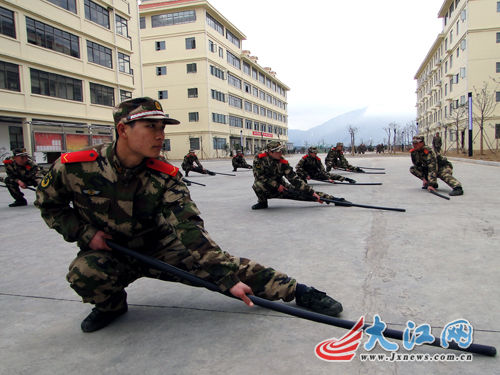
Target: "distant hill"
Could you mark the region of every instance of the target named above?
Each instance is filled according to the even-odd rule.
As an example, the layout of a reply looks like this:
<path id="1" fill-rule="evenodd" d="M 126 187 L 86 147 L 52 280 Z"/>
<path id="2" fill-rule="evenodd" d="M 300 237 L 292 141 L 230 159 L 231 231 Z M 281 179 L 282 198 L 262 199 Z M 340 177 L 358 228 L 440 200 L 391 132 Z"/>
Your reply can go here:
<path id="1" fill-rule="evenodd" d="M 335 117 L 322 124 L 305 131 L 296 129 L 288 129 L 289 142 L 293 142 L 294 146 L 317 145 L 334 145 L 338 142 L 343 142 L 346 146 L 350 146 L 350 136 L 347 129 L 350 124 L 358 129 L 355 135 L 355 143 L 358 144 L 362 143 L 375 145 L 381 143 L 386 142 L 387 133 L 382 129 L 392 122 L 397 123 L 402 128 L 408 123 L 415 119 L 413 115 L 384 115 L 376 116 L 367 114 L 368 107 L 351 111 Z"/>

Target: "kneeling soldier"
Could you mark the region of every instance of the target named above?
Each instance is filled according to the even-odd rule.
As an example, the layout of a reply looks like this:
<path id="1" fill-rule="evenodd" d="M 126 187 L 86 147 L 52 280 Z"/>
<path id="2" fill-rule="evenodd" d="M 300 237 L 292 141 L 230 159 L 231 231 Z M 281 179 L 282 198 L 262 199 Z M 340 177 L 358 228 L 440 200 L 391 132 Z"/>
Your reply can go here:
<path id="1" fill-rule="evenodd" d="M 308 154 L 303 156 L 295 168 L 297 175 L 307 182 L 308 179 L 327 180 L 330 182 L 334 182 L 334 180 L 343 181 L 347 181 L 350 183 L 355 183 L 356 181 L 352 179 L 336 174 L 327 172 L 321 162 L 321 159 L 317 155 L 317 147 L 310 147 L 308 150 Z"/>
<path id="2" fill-rule="evenodd" d="M 235 156 L 233 156 L 232 160 L 233 172 L 237 172 L 237 168 L 241 168 L 252 169 L 252 166 L 247 163 L 241 150 L 237 150 Z"/>

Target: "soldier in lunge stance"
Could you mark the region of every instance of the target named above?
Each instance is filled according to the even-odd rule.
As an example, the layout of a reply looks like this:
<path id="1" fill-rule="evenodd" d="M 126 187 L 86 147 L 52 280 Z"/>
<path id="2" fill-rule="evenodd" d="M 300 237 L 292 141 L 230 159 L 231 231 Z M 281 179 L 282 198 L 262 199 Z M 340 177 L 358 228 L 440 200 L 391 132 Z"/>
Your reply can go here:
<path id="1" fill-rule="evenodd" d="M 327 172 L 321 162 L 321 159 L 317 155 L 317 147 L 309 147 L 308 154 L 303 156 L 300 160 L 296 167 L 296 171 L 297 175 L 307 182 L 308 179 L 326 180 L 330 182 L 334 182 L 334 180 L 341 181 L 347 181 L 350 183 L 355 183 L 356 181 L 352 179 L 336 174 Z"/>
<path id="2" fill-rule="evenodd" d="M 150 98 L 135 98 L 123 102 L 113 111 L 117 138 L 115 142 L 97 146 L 87 150 L 64 154 L 55 163 L 38 187 L 36 204 L 48 226 L 60 232 L 66 241 L 78 243 L 80 251 L 69 267 L 67 278 L 72 288 L 82 297 L 83 301 L 95 305 L 92 311 L 83 321 L 80 328 L 85 332 L 97 331 L 128 311 L 126 287 L 138 278 L 148 277 L 171 281 L 179 281 L 132 258 L 112 252 L 106 243 L 107 239 L 175 266 L 217 285 L 220 289 L 240 298 L 248 305 L 253 305 L 246 294 L 253 294 L 271 300 L 295 301 L 299 305 L 320 313 L 335 316 L 343 310 L 341 304 L 324 293 L 300 283 L 285 274 L 245 258 L 235 257 L 224 251 L 212 240 L 204 228 L 204 223 L 177 168 L 167 163 L 160 155 L 164 138 L 165 125 L 180 124 L 177 120 L 169 118 L 165 115 L 159 102 Z"/>
<path id="3" fill-rule="evenodd" d="M 326 171 L 329 172 L 333 168 L 341 168 L 346 170 L 361 173 L 365 173 L 361 168 L 350 165 L 345 157 L 343 153 L 343 143 L 337 142 L 336 147 L 332 147 L 328 153 L 325 159 Z"/>

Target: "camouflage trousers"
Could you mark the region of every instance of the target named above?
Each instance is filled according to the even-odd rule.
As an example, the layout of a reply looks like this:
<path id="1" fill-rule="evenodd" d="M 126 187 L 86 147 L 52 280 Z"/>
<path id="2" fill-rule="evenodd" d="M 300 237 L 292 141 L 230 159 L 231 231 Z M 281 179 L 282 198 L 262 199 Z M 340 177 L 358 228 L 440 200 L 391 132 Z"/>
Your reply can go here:
<path id="1" fill-rule="evenodd" d="M 259 202 L 267 202 L 268 199 L 278 198 L 279 199 L 287 199 L 305 201 L 315 201 L 315 198 L 304 192 L 297 191 L 294 187 L 289 184 L 284 185 L 287 190 L 280 192 L 276 189 L 271 190 L 266 188 L 263 184 L 258 181 L 255 181 L 252 187 L 257 197 Z M 316 191 L 316 192 L 320 197 L 328 199 L 334 199 L 333 196 L 322 192 Z"/>
<path id="2" fill-rule="evenodd" d="M 233 159 L 232 162 L 233 169 L 242 168 L 252 169 L 252 166 L 245 162 L 238 162 Z"/>
<path id="3" fill-rule="evenodd" d="M 207 174 L 207 172 L 203 170 L 204 169 L 198 166 L 188 166 L 182 165 L 182 169 L 186 172 L 186 175 L 190 172 L 192 171 L 197 172 L 201 174 Z"/>
<path id="4" fill-rule="evenodd" d="M 24 199 L 24 193 L 22 193 L 20 188 L 18 184 L 15 179 L 8 177 L 6 177 L 4 181 L 5 184 L 8 189 L 8 190 L 11 195 L 16 201 L 20 201 Z M 37 187 L 37 182 L 33 180 L 21 180 L 28 186 L 32 186 Z"/>
<path id="5" fill-rule="evenodd" d="M 180 282 L 189 285 L 194 285 L 176 277 L 146 266 L 136 259 L 109 251 L 91 251 L 81 251 L 70 265 L 67 279 L 71 286 L 82 298 L 83 302 L 94 304 L 100 311 L 113 311 L 122 308 L 126 303 L 127 295 L 124 289 L 132 282 L 142 277 L 154 278 L 165 281 Z M 238 269 L 235 273 L 240 280 L 251 287 L 255 295 L 270 300 L 282 299 L 287 302 L 293 300 L 295 296 L 296 280 L 272 268 L 265 267 L 255 262 L 245 258 L 237 258 L 226 253 L 233 262 L 237 264 Z M 192 260 L 181 259 L 188 251 L 179 252 L 166 249 L 155 253 L 154 258 L 158 259 L 206 280 L 213 282 L 207 275 L 206 271 L 198 267 L 190 269 L 185 264 L 192 264 Z"/>
<path id="6" fill-rule="evenodd" d="M 431 186 L 437 187 L 437 183 L 432 183 L 429 181 L 439 178 L 452 188 L 461 187 L 461 183 L 452 175 L 453 171 L 452 167 L 448 166 L 439 169 L 438 173 L 433 173 L 429 176 L 426 176 L 422 170 L 414 166 L 410 166 L 410 173 L 420 179 L 426 178 Z"/>

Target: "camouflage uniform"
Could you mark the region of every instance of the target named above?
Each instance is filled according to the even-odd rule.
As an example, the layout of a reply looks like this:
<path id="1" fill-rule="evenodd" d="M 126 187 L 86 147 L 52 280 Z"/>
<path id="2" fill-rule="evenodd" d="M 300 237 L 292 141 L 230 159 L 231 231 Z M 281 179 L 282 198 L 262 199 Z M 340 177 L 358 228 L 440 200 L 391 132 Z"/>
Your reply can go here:
<path id="1" fill-rule="evenodd" d="M 295 291 L 295 280 L 270 268 L 266 268 L 248 259 L 235 257 L 221 250 L 206 232 L 198 210 L 181 178 L 178 169 L 160 159 L 148 159 L 134 169 L 127 169 L 122 166 L 115 153 L 115 143 L 98 146 L 87 152 L 95 160 L 71 162 L 79 159 L 78 152 L 62 155 L 38 187 L 36 204 L 48 226 L 58 231 L 69 242 L 76 242 L 81 250 L 71 265 L 67 278 L 73 289 L 82 297 L 83 301 L 94 304 L 102 311 L 113 311 L 121 309 L 126 303 L 125 287 L 140 277 L 150 277 L 173 281 L 179 281 L 143 265 L 136 260 L 107 251 L 97 251 L 89 249 L 89 243 L 98 230 L 109 233 L 115 242 L 132 249 L 140 251 L 215 283 L 225 292 L 239 281 L 246 283 L 252 288 L 255 294 L 268 299 L 293 300 Z"/>
<path id="2" fill-rule="evenodd" d="M 435 152 L 439 154 L 441 150 L 442 144 L 442 140 L 438 133 L 433 137 L 432 144 Z"/>
<path id="3" fill-rule="evenodd" d="M 333 168 L 340 168 L 352 170 L 359 172 L 362 170 L 354 166 L 350 165 L 343 154 L 342 150 L 336 148 L 344 145 L 338 142 L 336 147 L 332 147 L 328 153 L 325 159 L 326 171 L 329 172 Z"/>
<path id="4" fill-rule="evenodd" d="M 306 181 L 308 176 L 313 179 L 322 180 L 332 180 L 345 181 L 345 177 L 337 174 L 331 173 L 326 172 L 320 158 L 316 156 L 314 157 L 308 154 L 303 156 L 300 160 L 296 167 L 296 172 L 299 177 Z"/>
<path id="5" fill-rule="evenodd" d="M 203 174 L 207 174 L 207 173 L 204 169 L 197 156 L 190 151 L 184 158 L 181 166 L 184 171 L 185 171 L 187 177 L 190 171 L 194 171 Z M 197 166 L 193 165 L 196 164 Z"/>
<path id="6" fill-rule="evenodd" d="M 451 163 L 447 159 L 447 158 L 439 154 L 436 155 L 434 151 L 429 146 L 424 146 L 420 151 L 413 148 L 410 150 L 413 166 L 410 167 L 410 173 L 420 179 L 425 178 L 431 187 L 438 188 L 437 179 L 438 177 L 451 187 L 456 188 L 461 187 L 460 182 L 452 176 L 453 168 Z"/>
<path id="7" fill-rule="evenodd" d="M 38 165 L 32 160 L 28 158 L 26 165 L 22 166 L 17 164 L 12 156 L 3 161 L 7 176 L 4 180 L 5 184 L 13 198 L 17 201 L 25 201 L 24 195 L 21 191 L 17 181 L 20 180 L 28 186 L 32 186 L 36 187 L 42 179 L 42 174 Z M 21 150 L 15 150 L 14 155 L 27 155 L 25 151 L 21 152 Z"/>
<path id="8" fill-rule="evenodd" d="M 238 169 L 236 168 L 241 168 L 252 169 L 252 166 L 247 163 L 242 153 L 241 152 L 237 152 L 237 153 L 234 157 L 233 155 L 232 161 L 233 171 L 235 171 Z"/>
<path id="9" fill-rule="evenodd" d="M 255 180 L 252 187 L 258 198 L 258 202 L 267 205 L 267 199 L 276 198 L 302 200 L 306 200 L 302 197 L 307 197 L 314 201 L 313 195 L 315 191 L 297 175 L 287 161 L 282 156 L 280 160 L 273 159 L 266 151 L 255 156 L 253 163 L 253 171 Z M 320 192 L 316 192 L 321 198 L 334 199 L 333 196 Z M 287 189 L 282 192 L 277 191 L 280 185 L 284 186 Z M 292 185 L 284 181 L 285 177 Z"/>

